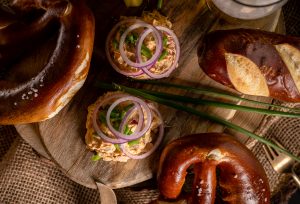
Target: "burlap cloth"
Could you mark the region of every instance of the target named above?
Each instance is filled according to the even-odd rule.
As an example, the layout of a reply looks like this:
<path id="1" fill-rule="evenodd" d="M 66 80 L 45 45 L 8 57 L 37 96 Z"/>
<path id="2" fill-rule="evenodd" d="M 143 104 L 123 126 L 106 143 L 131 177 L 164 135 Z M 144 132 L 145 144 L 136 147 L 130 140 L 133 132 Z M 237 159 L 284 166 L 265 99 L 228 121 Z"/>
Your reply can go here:
<path id="1" fill-rule="evenodd" d="M 68 204 L 79 203 L 100 203 L 100 199 L 97 190 L 89 189 L 74 182 L 69 179 L 50 161 L 39 156 L 18 134 L 13 126 L 0 126 L 0 203 L 22 203 L 20 204 L 29 203 L 64 203 Z M 277 138 L 286 147 L 295 154 L 299 155 L 300 151 L 300 119 L 295 119 L 272 117 L 264 117 L 264 119 L 256 132 L 268 138 Z M 268 162 L 263 152 L 261 144 L 257 143 L 253 146 L 252 150 L 264 167 L 268 176 L 273 194 L 273 203 L 285 203 L 295 191 L 296 187 L 289 174 L 280 175 L 276 173 Z M 158 197 L 158 192 L 153 182 L 149 182 L 144 185 L 144 187 L 126 188 L 115 190 L 119 203 L 148 203 Z M 299 35 L 300 31 L 300 8 L 298 0 L 291 0 L 283 7 L 287 34 Z M 294 106 L 296 104 L 286 104 Z"/>

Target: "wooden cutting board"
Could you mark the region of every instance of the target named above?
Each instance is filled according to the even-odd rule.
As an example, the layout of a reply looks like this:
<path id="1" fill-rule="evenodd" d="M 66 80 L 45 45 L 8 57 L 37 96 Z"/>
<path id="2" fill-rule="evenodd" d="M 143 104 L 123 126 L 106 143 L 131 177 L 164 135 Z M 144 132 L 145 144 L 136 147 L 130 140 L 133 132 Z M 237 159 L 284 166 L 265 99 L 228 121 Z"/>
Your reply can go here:
<path id="1" fill-rule="evenodd" d="M 73 99 L 56 117 L 40 123 L 21 125 L 16 126 L 20 134 L 43 155 L 52 159 L 62 170 L 66 175 L 75 181 L 87 187 L 96 188 L 95 181 L 99 181 L 113 188 L 119 188 L 132 185 L 149 179 L 155 175 L 160 152 L 165 144 L 174 139 L 191 133 L 210 132 L 223 132 L 223 127 L 176 110 L 163 106 L 158 106 L 166 125 L 164 140 L 159 150 L 151 156 L 142 160 L 130 160 L 126 163 L 99 161 L 94 163 L 91 159 L 93 153 L 87 150 L 84 140 L 86 130 L 85 125 L 88 106 L 94 102 L 98 96 L 102 95 L 104 92 L 93 85 L 96 80 L 123 83 L 127 79 L 116 73 L 106 61 L 104 49 L 105 39 L 113 25 L 114 19 L 118 19 L 120 15 L 140 15 L 141 8 L 126 9 L 121 1 L 111 1 L 107 0 L 99 1 L 89 1 L 90 6 L 94 13 L 96 20 L 96 34 L 93 59 L 90 72 L 86 83 Z M 165 1 L 162 13 L 168 16 L 173 23 L 173 28 L 179 39 L 181 46 L 181 55 L 178 68 L 169 79 L 163 80 L 193 86 L 208 86 L 226 90 L 226 88 L 209 79 L 198 66 L 197 45 L 207 31 L 217 29 L 226 29 L 236 27 L 247 27 L 258 28 L 273 31 L 276 27 L 280 12 L 258 21 L 239 22 L 239 24 L 229 24 L 223 21 L 217 21 L 209 11 L 205 10 L 205 1 L 182 0 Z M 234 116 L 235 111 L 216 108 L 201 107 L 198 109 L 224 118 L 228 120 Z M 185 94 L 176 90 L 146 86 L 154 90 L 170 91 Z M 147 9 L 151 8 L 151 5 L 142 8 Z"/>

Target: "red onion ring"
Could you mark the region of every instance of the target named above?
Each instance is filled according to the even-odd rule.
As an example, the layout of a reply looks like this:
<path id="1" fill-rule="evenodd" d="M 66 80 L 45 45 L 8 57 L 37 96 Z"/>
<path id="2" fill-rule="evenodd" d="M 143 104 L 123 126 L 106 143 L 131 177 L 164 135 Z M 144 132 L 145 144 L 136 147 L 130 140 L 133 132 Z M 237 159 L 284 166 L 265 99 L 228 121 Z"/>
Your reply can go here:
<path id="1" fill-rule="evenodd" d="M 120 145 L 120 148 L 125 155 L 133 159 L 143 159 L 147 157 L 153 153 L 159 146 L 162 140 L 164 133 L 164 127 L 163 122 L 162 122 L 159 127 L 159 135 L 150 151 L 147 152 L 139 155 L 135 155 L 130 153 L 126 148 L 125 143 Z M 151 110 L 155 112 L 160 119 L 162 121 L 163 121 L 162 117 L 158 110 L 154 107 L 150 107 Z"/>
<path id="2" fill-rule="evenodd" d="M 98 125 L 97 120 L 99 109 L 102 106 L 106 105 L 109 100 L 116 98 L 129 96 L 125 94 L 115 94 L 103 100 L 100 101 L 102 102 L 97 103 L 92 116 L 92 121 L 93 127 L 94 129 L 97 133 L 104 141 L 109 142 L 113 144 L 120 144 L 128 142 L 128 140 L 119 138 L 112 138 L 105 135 L 101 130 Z"/>
<path id="3" fill-rule="evenodd" d="M 138 68 L 141 68 L 146 67 L 150 65 L 155 61 L 157 61 L 157 60 L 161 54 L 163 47 L 161 35 L 159 31 L 153 26 L 149 24 L 142 21 L 132 25 L 129 27 L 127 29 L 122 35 L 120 39 L 119 45 L 119 49 L 122 57 L 125 62 L 130 66 Z M 145 27 L 149 29 L 151 29 L 154 34 L 154 37 L 156 46 L 156 50 L 153 56 L 148 61 L 144 62 L 143 63 L 141 59 L 140 62 L 140 63 L 133 62 L 129 59 L 124 51 L 124 45 L 125 39 L 129 32 L 138 28 L 140 28 L 141 27 Z"/>
<path id="4" fill-rule="evenodd" d="M 134 140 L 139 138 L 143 136 L 149 129 L 151 125 L 152 120 L 152 116 L 151 111 L 147 104 L 142 100 L 136 97 L 130 96 L 126 96 L 115 101 L 109 108 L 106 115 L 107 125 L 111 132 L 119 138 L 127 140 Z M 136 128 L 135 132 L 130 135 L 123 134 L 123 133 L 118 131 L 114 129 L 110 121 L 110 115 L 113 109 L 119 104 L 125 101 L 130 101 L 128 100 L 136 102 L 140 105 L 142 106 L 146 113 L 147 117 L 148 117 L 146 121 L 147 121 L 144 127 L 141 131 L 136 131 L 140 128 L 139 125 L 142 125 L 142 122 L 139 121 L 141 121 L 143 117 L 140 117 L 143 115 L 140 115 L 137 129 Z"/>
<path id="5" fill-rule="evenodd" d="M 179 60 L 180 52 L 180 45 L 177 37 L 173 31 L 165 27 L 159 26 L 155 27 L 160 31 L 164 31 L 165 32 L 172 37 L 175 43 L 175 47 L 176 54 L 174 62 L 170 68 L 165 72 L 161 74 L 154 74 L 149 70 L 151 67 L 146 68 L 142 68 L 143 72 L 149 76 L 150 77 L 156 79 L 167 77 L 171 74 L 176 67 Z M 150 31 L 151 32 L 150 30 L 145 32 L 140 36 L 140 40 L 142 43 Z M 138 61 L 141 61 L 142 59 L 141 53 L 142 52 L 138 51 L 137 56 Z M 141 45 L 137 45 L 139 46 L 138 49 L 139 50 L 141 49 Z"/>
<path id="6" fill-rule="evenodd" d="M 114 62 L 110 54 L 110 49 L 109 51 L 111 40 L 116 31 L 121 25 L 129 23 L 144 22 L 136 19 L 127 19 L 122 21 L 121 21 L 114 26 L 108 35 L 107 40 L 106 38 L 105 50 L 107 58 L 109 62 L 112 66 L 117 72 L 126 76 L 138 76 L 142 74 L 143 74 L 142 70 L 138 70 L 137 72 L 131 72 L 133 73 L 127 72 L 126 72 L 120 69 Z"/>
<path id="7" fill-rule="evenodd" d="M 148 29 L 142 33 L 139 38 L 136 44 L 136 56 L 141 56 L 141 49 L 144 39 L 145 41 L 146 36 L 150 34 L 153 31 L 150 29 Z M 159 57 L 148 66 L 145 68 L 149 69 L 154 65 L 155 65 L 159 58 Z M 136 59 L 139 64 L 142 60 L 142 57 Z M 161 53 L 163 49 L 163 46 L 161 46 Z M 162 39 L 162 35 L 160 35 L 161 37 Z M 143 67 L 142 70 L 144 69 Z"/>

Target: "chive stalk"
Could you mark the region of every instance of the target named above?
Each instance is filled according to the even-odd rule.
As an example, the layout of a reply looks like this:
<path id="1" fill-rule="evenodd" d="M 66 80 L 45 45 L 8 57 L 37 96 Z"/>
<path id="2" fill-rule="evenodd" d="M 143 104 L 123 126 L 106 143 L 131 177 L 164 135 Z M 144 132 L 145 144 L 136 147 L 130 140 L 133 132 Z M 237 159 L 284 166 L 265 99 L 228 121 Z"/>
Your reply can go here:
<path id="1" fill-rule="evenodd" d="M 245 98 L 243 98 L 239 96 L 223 92 L 218 91 L 214 89 L 208 88 L 196 88 L 188 86 L 181 85 L 168 83 L 155 81 L 153 80 L 135 80 L 136 82 L 148 84 L 156 85 L 160 86 L 169 87 L 175 88 L 188 91 L 195 93 L 216 97 L 229 99 L 237 101 L 242 101 L 258 105 L 267 106 L 275 108 L 283 108 L 290 111 L 300 111 L 300 109 L 296 108 L 292 108 L 284 106 L 273 104 L 257 101 Z"/>
<path id="2" fill-rule="evenodd" d="M 227 103 L 223 102 L 208 100 L 201 99 L 184 96 L 166 93 L 162 92 L 158 92 L 142 89 L 136 89 L 142 92 L 166 99 L 175 101 L 180 102 L 189 103 L 197 105 L 205 105 L 210 106 L 219 107 L 227 109 L 240 110 L 240 111 L 251 112 L 262 114 L 270 115 L 287 117 L 296 118 L 300 118 L 300 114 L 287 112 L 273 110 L 258 108 L 246 106 Z"/>
<path id="3" fill-rule="evenodd" d="M 114 85 L 110 87 L 118 90 L 123 91 L 133 95 L 142 97 L 146 99 L 171 107 L 175 109 L 183 111 L 211 121 L 217 123 L 234 130 L 244 134 L 266 145 L 270 146 L 279 151 L 283 153 L 297 161 L 300 162 L 300 158 L 299 158 L 283 148 L 278 146 L 272 142 L 249 131 L 245 129 L 227 121 L 218 117 L 214 116 L 208 114 L 194 109 L 177 103 L 167 99 L 162 98 L 143 92 L 136 89 L 116 84 L 112 84 Z"/>
<path id="4" fill-rule="evenodd" d="M 158 0 L 157 5 L 157 9 L 161 9 L 162 8 L 163 0 Z"/>

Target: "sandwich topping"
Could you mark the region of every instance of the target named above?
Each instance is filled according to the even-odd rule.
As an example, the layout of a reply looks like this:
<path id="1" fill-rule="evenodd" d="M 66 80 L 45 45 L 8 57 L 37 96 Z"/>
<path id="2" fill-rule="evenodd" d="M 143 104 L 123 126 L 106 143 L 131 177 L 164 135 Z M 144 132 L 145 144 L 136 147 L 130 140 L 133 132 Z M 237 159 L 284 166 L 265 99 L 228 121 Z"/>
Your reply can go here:
<path id="1" fill-rule="evenodd" d="M 161 142 L 164 131 L 162 118 L 154 103 L 146 102 L 136 97 L 120 92 L 109 92 L 100 98 L 88 108 L 88 113 L 86 126 L 87 130 L 85 138 L 88 149 L 93 151 L 97 154 L 92 158 L 97 159 L 102 159 L 105 161 L 114 161 L 127 162 L 128 158 L 137 159 L 142 159 L 148 156 L 154 152 Z"/>
<path id="2" fill-rule="evenodd" d="M 172 25 L 170 21 L 156 11 L 152 12 L 144 12 L 140 19 L 134 18 L 127 18 L 122 20 L 113 27 L 107 38 L 106 45 L 106 54 L 109 61 L 113 68 L 118 72 L 124 75 L 139 79 L 155 79 L 168 77 L 175 68 L 177 67 L 180 53 L 179 41 L 174 33 L 171 29 Z"/>

